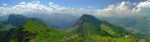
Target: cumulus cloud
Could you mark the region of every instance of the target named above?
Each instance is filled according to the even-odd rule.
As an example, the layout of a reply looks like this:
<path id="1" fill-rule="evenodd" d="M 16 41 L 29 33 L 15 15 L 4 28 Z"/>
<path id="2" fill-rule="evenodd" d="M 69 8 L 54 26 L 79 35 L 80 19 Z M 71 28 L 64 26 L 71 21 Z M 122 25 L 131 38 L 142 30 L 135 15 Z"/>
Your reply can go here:
<path id="1" fill-rule="evenodd" d="M 150 14 L 149 10 L 150 12 L 150 1 L 140 2 L 141 3 L 136 3 L 124 2 L 124 1 L 115 5 L 111 5 L 104 9 L 97 10 L 97 14 L 99 14 L 103 16 L 111 17 L 115 16 L 113 17 L 125 17 L 130 16 L 128 17 L 139 15 L 145 15 Z M 132 7 L 133 7 L 133 8 L 132 9 Z"/>
<path id="2" fill-rule="evenodd" d="M 8 7 L 0 7 L 0 12 L 1 16 L 3 14 L 17 14 L 30 13 L 41 13 L 46 14 L 57 13 L 61 13 L 74 14 L 82 14 L 87 13 L 92 14 L 95 12 L 91 12 L 94 10 L 90 9 L 78 8 L 66 7 L 58 5 L 52 2 L 49 2 L 48 5 L 46 5 L 40 4 L 40 1 L 36 1 L 32 2 L 21 2 L 18 4 L 14 6 Z"/>
<path id="3" fill-rule="evenodd" d="M 141 2 L 136 6 L 142 8 L 150 7 L 150 2 L 148 1 L 144 2 Z"/>
<path id="4" fill-rule="evenodd" d="M 150 14 L 149 10 L 150 12 L 150 1 L 144 1 L 146 2 L 141 2 L 138 4 L 137 5 L 136 9 L 137 7 L 140 11 L 139 10 L 140 14 Z"/>
<path id="5" fill-rule="evenodd" d="M 134 8 L 130 8 L 132 7 L 136 4 L 135 3 L 125 2 L 124 1 L 116 5 L 111 5 L 104 9 L 96 11 L 98 12 L 96 13 L 106 16 L 116 16 L 114 17 L 118 16 L 122 17 L 123 16 L 129 16 L 136 15 L 138 12 L 138 10 Z"/>
<path id="6" fill-rule="evenodd" d="M 17 14 L 32 13 L 36 13 L 51 14 L 56 13 L 71 14 L 76 14 L 80 15 L 85 14 L 92 14 L 97 16 L 110 17 L 121 17 L 132 16 L 144 14 L 150 14 L 150 1 L 147 1 L 138 3 L 124 2 L 124 1 L 120 3 L 112 5 L 110 5 L 106 8 L 102 9 L 97 9 L 97 10 L 89 8 L 90 9 L 85 8 L 87 9 L 83 8 L 77 8 L 62 6 L 56 4 L 52 2 L 46 3 L 49 5 L 44 5 L 39 2 L 41 1 L 35 1 L 33 2 L 21 2 L 16 5 L 7 7 L 5 5 L 1 7 L 0 8 L 0 15 L 11 14 Z M 90 7 L 92 6 L 88 6 L 86 7 Z"/>

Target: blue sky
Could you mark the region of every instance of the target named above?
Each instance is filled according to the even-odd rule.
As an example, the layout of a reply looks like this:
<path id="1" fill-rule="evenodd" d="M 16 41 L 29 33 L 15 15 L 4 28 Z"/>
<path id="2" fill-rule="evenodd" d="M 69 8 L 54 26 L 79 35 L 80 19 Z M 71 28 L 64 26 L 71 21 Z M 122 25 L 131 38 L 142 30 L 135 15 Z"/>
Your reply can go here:
<path id="1" fill-rule="evenodd" d="M 3 3 L 4 5 L 4 3 L 9 5 L 10 6 L 16 5 L 17 4 L 21 2 L 26 2 L 39 1 L 41 2 L 41 4 L 47 5 L 47 3 L 52 2 L 61 6 L 67 6 L 77 8 L 81 8 L 79 7 L 85 8 L 89 7 L 97 9 L 102 9 L 110 5 L 120 3 L 123 1 L 134 3 L 136 3 L 145 1 L 147 0 L 0 0 L 0 5 L 1 7 Z"/>
<path id="2" fill-rule="evenodd" d="M 36 13 L 49 14 L 57 13 L 66 14 L 79 15 L 86 14 L 90 14 L 99 16 L 112 17 L 112 16 L 115 17 L 120 16 L 118 17 L 130 16 L 137 15 L 146 14 L 150 14 L 150 0 L 0 0 L 0 17 L 1 15 L 14 14 L 38 14 Z"/>

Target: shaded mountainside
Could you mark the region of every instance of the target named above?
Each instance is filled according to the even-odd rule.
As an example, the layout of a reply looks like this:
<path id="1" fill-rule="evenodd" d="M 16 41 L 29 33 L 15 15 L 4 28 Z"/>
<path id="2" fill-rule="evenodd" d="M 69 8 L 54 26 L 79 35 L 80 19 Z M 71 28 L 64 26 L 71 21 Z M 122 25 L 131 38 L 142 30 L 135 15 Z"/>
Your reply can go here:
<path id="1" fill-rule="evenodd" d="M 137 22 L 134 27 L 136 27 L 134 28 L 140 31 L 145 34 L 150 34 L 150 30 L 149 32 L 150 28 L 150 22 L 149 24 L 150 20 L 150 15 L 146 15 L 142 17 L 138 17 Z"/>
<path id="2" fill-rule="evenodd" d="M 12 14 L 10 14 L 8 19 L 5 21 L 0 22 L 0 31 L 4 31 L 8 30 L 12 28 L 16 28 L 22 25 L 25 21 L 29 19 L 36 22 L 43 23 L 42 20 L 35 18 L 28 18 L 24 16 L 20 15 Z"/>
<path id="3" fill-rule="evenodd" d="M 6 21 L 8 17 L 8 15 L 3 15 L 5 16 L 0 16 L 0 22 Z"/>
<path id="4" fill-rule="evenodd" d="M 13 25 L 14 26 L 18 26 L 22 25 L 22 24 L 27 18 L 27 17 L 20 15 L 10 14 L 10 16 L 8 18 L 6 22 L 9 24 Z"/>
<path id="5" fill-rule="evenodd" d="M 7 31 L 13 28 L 15 28 L 15 27 L 5 22 L 1 22 L 0 25 L 0 31 L 1 33 L 0 34 L 4 32 L 5 31 Z"/>
<path id="6" fill-rule="evenodd" d="M 4 32 L 5 31 L 9 31 L 10 29 L 18 27 L 24 23 L 28 18 L 24 16 L 21 15 L 11 14 L 9 16 L 8 14 L 8 19 L 4 20 L 1 22 L 0 23 L 0 31 Z M 4 17 L 6 17 L 5 15 Z"/>
<path id="7" fill-rule="evenodd" d="M 101 22 L 92 16 L 84 14 L 83 17 L 82 15 L 80 19 L 79 17 L 79 19 L 74 26 L 80 26 L 78 27 L 76 32 L 88 34 L 92 34 L 96 33 L 96 35 L 99 29 L 99 23 Z M 88 31 L 89 31 L 89 32 L 88 33 Z"/>

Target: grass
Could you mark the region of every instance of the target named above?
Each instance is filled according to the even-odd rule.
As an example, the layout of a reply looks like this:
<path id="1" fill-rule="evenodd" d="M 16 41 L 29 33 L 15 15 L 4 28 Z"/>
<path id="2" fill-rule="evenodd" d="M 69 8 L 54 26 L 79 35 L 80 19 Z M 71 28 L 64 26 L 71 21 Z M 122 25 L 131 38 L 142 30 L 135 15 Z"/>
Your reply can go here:
<path id="1" fill-rule="evenodd" d="M 56 29 L 54 28 L 56 27 L 48 27 L 37 22 L 30 21 L 26 21 L 24 25 L 22 27 L 24 28 L 23 31 L 27 31 L 31 33 L 36 34 L 34 38 L 33 35 L 29 34 L 29 36 L 25 38 L 30 38 L 29 42 L 144 42 L 144 40 L 140 40 L 131 36 L 127 38 L 123 37 L 113 38 L 109 36 L 101 36 L 101 34 L 97 34 L 97 30 L 101 30 L 96 28 L 100 28 L 108 33 L 112 35 L 115 35 L 118 34 L 114 31 L 113 31 L 112 27 L 108 26 L 110 25 L 103 24 L 99 26 L 101 27 L 98 27 L 89 23 L 84 23 L 84 25 L 82 25 L 82 31 L 81 33 L 75 32 L 73 32 L 79 27 L 81 26 L 77 25 L 75 28 L 74 26 L 75 30 L 73 29 L 69 29 L 74 31 L 69 31 L 70 30 L 66 31 L 62 30 L 63 31 Z M 15 42 L 16 39 L 15 38 L 10 40 L 12 41 L 11 42 L 15 41 L 13 42 Z"/>

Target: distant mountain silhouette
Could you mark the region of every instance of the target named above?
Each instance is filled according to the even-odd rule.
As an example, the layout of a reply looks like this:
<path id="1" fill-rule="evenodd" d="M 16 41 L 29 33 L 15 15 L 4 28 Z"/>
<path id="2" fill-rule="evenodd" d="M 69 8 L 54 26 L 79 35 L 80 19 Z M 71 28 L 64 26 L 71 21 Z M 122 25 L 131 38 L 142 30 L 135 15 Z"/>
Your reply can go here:
<path id="1" fill-rule="evenodd" d="M 23 24 L 23 23 L 27 18 L 27 17 L 20 15 L 11 14 L 8 19 L 7 22 L 7 23 L 12 25 L 15 26 L 19 26 Z"/>

